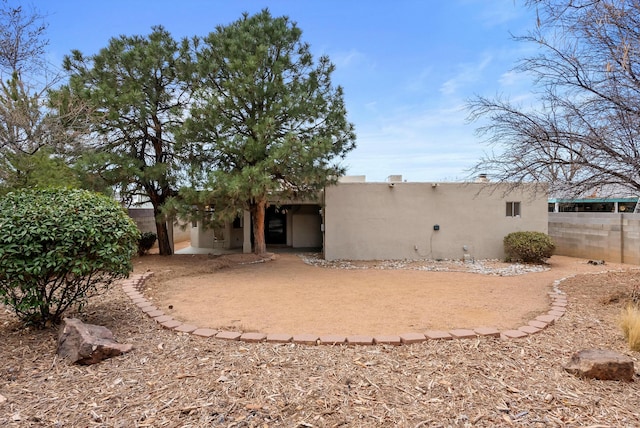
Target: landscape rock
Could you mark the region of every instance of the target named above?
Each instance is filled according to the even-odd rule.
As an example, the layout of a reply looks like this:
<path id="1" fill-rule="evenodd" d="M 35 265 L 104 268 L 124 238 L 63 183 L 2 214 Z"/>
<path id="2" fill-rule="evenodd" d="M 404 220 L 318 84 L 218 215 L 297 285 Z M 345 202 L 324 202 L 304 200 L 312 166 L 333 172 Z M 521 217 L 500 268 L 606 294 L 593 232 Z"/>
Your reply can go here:
<path id="1" fill-rule="evenodd" d="M 91 324 L 86 324 L 75 318 L 65 318 L 61 327 L 58 339 L 58 348 L 57 352 L 59 356 L 66 358 L 73 363 L 77 363 L 86 365 L 95 364 L 105 359 L 123 354 L 134 348 L 131 344 L 119 344 L 114 340 L 112 332 L 105 327 Z"/>
<path id="2" fill-rule="evenodd" d="M 632 381 L 635 374 L 634 363 L 630 358 L 614 351 L 608 350 L 589 349 L 577 352 L 573 355 L 569 363 L 565 364 L 565 370 L 570 373 L 580 377 L 604 380 L 611 380 Z"/>

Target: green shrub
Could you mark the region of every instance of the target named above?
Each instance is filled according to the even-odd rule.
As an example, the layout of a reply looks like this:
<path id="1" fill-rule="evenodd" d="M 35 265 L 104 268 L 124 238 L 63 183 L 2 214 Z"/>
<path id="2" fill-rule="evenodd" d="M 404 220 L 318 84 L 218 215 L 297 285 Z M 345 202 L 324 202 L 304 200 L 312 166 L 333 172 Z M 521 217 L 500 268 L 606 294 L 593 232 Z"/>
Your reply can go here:
<path id="1" fill-rule="evenodd" d="M 143 232 L 140 237 L 138 241 L 138 254 L 141 256 L 145 255 L 149 251 L 156 241 L 157 237 L 156 233 L 150 232 Z"/>
<path id="2" fill-rule="evenodd" d="M 548 258 L 552 256 L 555 246 L 549 236 L 543 233 L 527 231 L 528 232 L 514 232 L 507 235 L 504 239 L 504 248 L 508 261 L 521 261 L 527 263 L 544 263 Z"/>
<path id="3" fill-rule="evenodd" d="M 132 257 L 136 252 L 139 232 L 135 224 L 118 204 L 110 198 L 84 190 L 62 189 L 33 189 L 11 192 L 0 199 L 0 300 L 11 308 L 22 321 L 40 327 L 61 321 L 63 312 L 73 306 L 81 307 L 87 298 L 104 290 L 116 279 L 127 277 L 132 270 Z"/>

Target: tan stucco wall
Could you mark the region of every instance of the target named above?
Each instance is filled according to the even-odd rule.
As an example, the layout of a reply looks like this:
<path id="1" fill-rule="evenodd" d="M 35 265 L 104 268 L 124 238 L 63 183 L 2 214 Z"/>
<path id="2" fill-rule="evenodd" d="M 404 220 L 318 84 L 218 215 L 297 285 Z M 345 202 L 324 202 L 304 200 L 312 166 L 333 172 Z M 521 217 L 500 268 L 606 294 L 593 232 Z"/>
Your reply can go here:
<path id="1" fill-rule="evenodd" d="M 243 244 L 244 234 L 243 228 L 231 228 L 230 231 L 230 241 L 228 247 L 231 248 L 242 248 Z"/>
<path id="2" fill-rule="evenodd" d="M 203 222 L 198 220 L 194 228 L 193 225 L 190 229 L 190 238 L 192 247 L 201 248 L 214 248 L 215 234 L 213 228 L 204 227 Z"/>
<path id="3" fill-rule="evenodd" d="M 292 216 L 292 228 L 295 232 L 292 237 L 292 241 L 291 246 L 294 248 L 317 248 L 322 247 L 322 238 L 321 227 L 322 219 L 319 214 L 309 214 L 307 215 L 296 215 Z"/>
<path id="4" fill-rule="evenodd" d="M 287 229 L 288 235 L 287 240 L 287 244 L 294 248 L 318 248 L 322 247 L 322 217 L 320 213 L 322 207 L 317 203 L 294 206 L 292 211 L 287 212 Z"/>
<path id="5" fill-rule="evenodd" d="M 506 195 L 507 186 L 479 183 L 347 183 L 343 182 L 325 189 L 324 226 L 324 255 L 327 260 L 343 259 L 364 260 L 389 259 L 463 259 L 466 255 L 472 259 L 504 258 L 503 237 L 512 231 L 534 231 L 547 232 L 547 192 L 539 191 L 534 195 L 531 187 L 512 190 Z M 506 201 L 516 201 L 521 203 L 521 217 L 506 217 Z M 434 231 L 434 225 L 440 226 L 438 231 Z"/>
<path id="6" fill-rule="evenodd" d="M 640 264 L 640 214 L 569 212 L 565 213 L 549 213 L 549 234 L 556 246 L 556 254 L 582 258 L 597 259 L 621 263 Z"/>

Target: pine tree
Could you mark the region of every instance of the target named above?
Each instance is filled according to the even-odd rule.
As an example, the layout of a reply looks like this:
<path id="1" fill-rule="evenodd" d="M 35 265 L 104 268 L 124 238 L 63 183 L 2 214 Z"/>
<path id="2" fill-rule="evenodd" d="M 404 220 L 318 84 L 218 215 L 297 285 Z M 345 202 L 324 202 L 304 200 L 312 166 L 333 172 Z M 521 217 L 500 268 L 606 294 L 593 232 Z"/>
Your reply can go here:
<path id="1" fill-rule="evenodd" d="M 246 15 L 227 26 L 220 26 L 203 40 L 197 55 L 197 83 L 195 102 L 183 136 L 187 140 L 202 143 L 207 155 L 208 175 L 206 199 L 213 205 L 217 218 L 229 218 L 236 216 L 240 208 L 249 209 L 253 218 L 254 252 L 265 253 L 264 218 L 270 195 L 277 195 L 281 198 L 304 198 L 316 195 L 326 185 L 335 181 L 345 171 L 339 162 L 356 145 L 353 125 L 347 121 L 342 88 L 332 86 L 331 77 L 334 67 L 327 56 L 322 56 L 315 63 L 308 44 L 301 41 L 302 31 L 286 17 L 273 17 L 267 9 L 253 16 Z"/>
<path id="2" fill-rule="evenodd" d="M 64 59 L 64 68 L 71 73 L 68 91 L 90 105 L 94 112 L 91 118 L 91 129 L 95 137 L 88 149 L 94 153 L 96 167 L 110 184 L 118 185 L 122 197 L 139 194 L 147 196 L 153 206 L 160 254 L 169 256 L 172 252 L 166 221 L 161 213 L 166 200 L 176 194 L 181 172 L 184 167 L 181 151 L 174 138 L 176 128 L 182 125 L 190 100 L 190 93 L 187 83 L 188 69 L 191 62 L 189 42 L 177 43 L 164 28 L 158 26 L 147 36 L 121 36 L 110 40 L 108 46 L 94 56 L 84 57 L 81 52 L 75 51 Z"/>

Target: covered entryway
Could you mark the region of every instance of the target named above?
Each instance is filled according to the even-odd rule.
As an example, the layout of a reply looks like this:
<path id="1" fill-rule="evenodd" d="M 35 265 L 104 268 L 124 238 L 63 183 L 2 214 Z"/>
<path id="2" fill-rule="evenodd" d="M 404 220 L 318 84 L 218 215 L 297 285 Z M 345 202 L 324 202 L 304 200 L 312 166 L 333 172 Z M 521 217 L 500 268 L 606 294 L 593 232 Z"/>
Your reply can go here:
<path id="1" fill-rule="evenodd" d="M 275 204 L 268 207 L 265 214 L 265 240 L 267 245 L 276 246 L 285 246 L 293 248 L 321 248 L 323 244 L 322 233 L 322 226 L 321 206 L 317 204 L 297 204 L 275 205 Z"/>
<path id="2" fill-rule="evenodd" d="M 321 207 L 318 203 L 300 204 L 273 204 L 266 209 L 264 226 L 265 242 L 268 246 L 320 250 L 323 245 L 323 237 L 322 226 L 323 220 Z M 215 230 L 204 228 L 201 221 L 191 226 L 191 242 L 193 247 L 227 250 L 241 249 L 244 253 L 252 252 L 254 239 L 253 235 L 252 220 L 248 210 L 246 210 L 233 221 L 226 223 L 224 227 Z"/>

